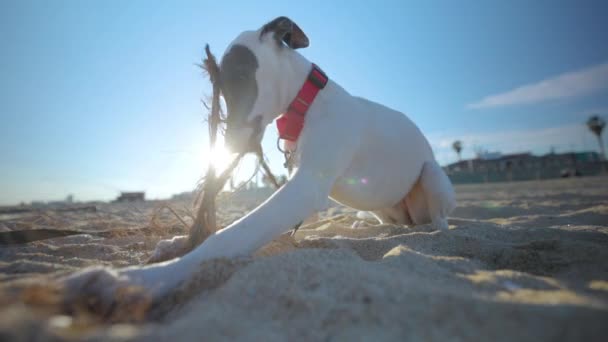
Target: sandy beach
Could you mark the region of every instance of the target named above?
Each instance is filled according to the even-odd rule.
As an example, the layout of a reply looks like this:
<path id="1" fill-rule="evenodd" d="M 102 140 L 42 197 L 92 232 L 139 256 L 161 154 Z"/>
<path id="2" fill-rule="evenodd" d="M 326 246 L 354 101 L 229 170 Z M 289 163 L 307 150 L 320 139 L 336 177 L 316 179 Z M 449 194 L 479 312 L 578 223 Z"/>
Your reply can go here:
<path id="1" fill-rule="evenodd" d="M 607 176 L 546 181 L 502 183 L 457 186 L 458 206 L 449 221 L 449 232 L 434 231 L 428 225 L 411 228 L 392 225 L 378 225 L 372 221 L 359 222 L 353 210 L 338 206 L 328 209 L 299 230 L 293 239 L 285 236 L 260 250 L 253 258 L 214 261 L 203 264 L 200 272 L 171 297 L 147 311 L 110 322 L 84 313 L 65 315 L 55 302 L 18 291 L 34 284 L 45 285 L 62 275 L 91 266 L 125 267 L 144 263 L 159 240 L 186 233 L 185 227 L 159 202 L 124 204 L 96 204 L 96 211 L 41 211 L 0 215 L 0 232 L 30 229 L 70 229 L 88 233 L 28 243 L 0 246 L 0 280 L 1 286 L 0 341 L 60 340 L 147 341 L 243 340 L 268 341 L 300 340 L 329 341 L 387 340 L 444 341 L 604 341 L 608 332 L 608 180 Z M 225 225 L 254 208 L 263 198 L 226 198 L 220 202 L 219 221 Z M 168 202 L 189 224 L 190 202 Z"/>

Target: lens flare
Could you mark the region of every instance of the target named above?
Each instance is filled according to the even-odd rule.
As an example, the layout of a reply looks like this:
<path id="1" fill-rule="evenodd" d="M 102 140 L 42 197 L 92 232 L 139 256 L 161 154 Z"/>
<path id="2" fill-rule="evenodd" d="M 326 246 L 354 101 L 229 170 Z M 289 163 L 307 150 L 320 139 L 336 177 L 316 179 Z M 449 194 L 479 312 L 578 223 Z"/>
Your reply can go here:
<path id="1" fill-rule="evenodd" d="M 235 157 L 235 155 L 229 151 L 221 144 L 217 144 L 213 150 L 209 154 L 209 165 L 214 168 L 217 172 L 221 172 L 227 168 Z"/>

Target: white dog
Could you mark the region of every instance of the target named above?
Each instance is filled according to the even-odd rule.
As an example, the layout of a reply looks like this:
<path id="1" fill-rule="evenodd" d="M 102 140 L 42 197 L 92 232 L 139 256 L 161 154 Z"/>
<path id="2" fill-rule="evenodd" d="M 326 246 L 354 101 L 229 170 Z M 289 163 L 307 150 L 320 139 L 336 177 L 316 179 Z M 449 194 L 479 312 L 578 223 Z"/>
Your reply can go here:
<path id="1" fill-rule="evenodd" d="M 321 71 L 295 50 L 308 46 L 308 39 L 299 27 L 288 18 L 279 17 L 257 30 L 243 32 L 228 47 L 221 61 L 221 86 L 228 108 L 226 139 L 229 148 L 234 152 L 246 152 L 262 139 L 264 128 L 285 112 L 280 121 L 281 135 L 292 140 L 287 145 L 292 152 L 295 168 L 290 180 L 270 198 L 251 213 L 211 236 L 195 249 L 184 257 L 144 268 L 130 268 L 118 272 L 118 276 L 155 290 L 170 289 L 196 271 L 202 261 L 214 258 L 247 256 L 326 206 L 328 197 L 355 209 L 373 212 L 380 221 L 409 225 L 431 223 L 437 229 L 448 229 L 447 217 L 455 206 L 455 195 L 449 179 L 434 159 L 431 147 L 416 125 L 402 113 L 365 99 L 351 95 L 340 86 L 326 77 Z"/>

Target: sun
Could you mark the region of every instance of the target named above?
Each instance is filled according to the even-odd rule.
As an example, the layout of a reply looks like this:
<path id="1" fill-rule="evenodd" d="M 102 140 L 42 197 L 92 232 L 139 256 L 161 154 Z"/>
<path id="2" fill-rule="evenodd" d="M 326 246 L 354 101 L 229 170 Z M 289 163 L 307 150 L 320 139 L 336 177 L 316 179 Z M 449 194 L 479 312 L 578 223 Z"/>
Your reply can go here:
<path id="1" fill-rule="evenodd" d="M 228 167 L 235 157 L 235 154 L 226 149 L 223 144 L 219 143 L 221 144 L 216 144 L 215 148 L 210 152 L 209 165 L 214 168 L 218 172 L 222 172 Z"/>

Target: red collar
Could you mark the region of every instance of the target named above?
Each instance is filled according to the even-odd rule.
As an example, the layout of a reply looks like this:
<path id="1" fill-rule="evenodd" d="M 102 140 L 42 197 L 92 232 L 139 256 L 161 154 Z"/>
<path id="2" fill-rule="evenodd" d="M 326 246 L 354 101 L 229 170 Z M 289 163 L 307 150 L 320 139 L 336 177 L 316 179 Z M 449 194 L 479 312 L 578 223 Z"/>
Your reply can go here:
<path id="1" fill-rule="evenodd" d="M 328 78 L 322 70 L 318 66 L 313 63 L 312 68 L 308 76 L 294 100 L 290 104 L 286 112 L 281 115 L 276 121 L 277 126 L 279 133 L 279 138 L 290 141 L 297 141 L 298 138 L 303 128 L 306 114 L 310 106 L 313 102 L 319 91 L 325 87 L 328 82 Z"/>

